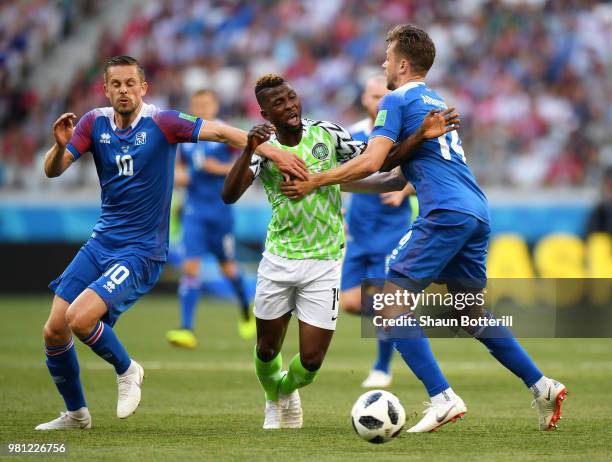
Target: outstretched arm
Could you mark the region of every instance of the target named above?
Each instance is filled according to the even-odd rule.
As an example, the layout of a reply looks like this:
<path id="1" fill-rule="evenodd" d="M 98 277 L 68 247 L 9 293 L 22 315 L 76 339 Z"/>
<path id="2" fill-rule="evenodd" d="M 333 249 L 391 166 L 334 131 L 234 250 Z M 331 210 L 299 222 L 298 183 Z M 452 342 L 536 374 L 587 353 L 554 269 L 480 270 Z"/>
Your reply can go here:
<path id="1" fill-rule="evenodd" d="M 74 158 L 71 153 L 65 149 L 72 135 L 74 128 L 74 123 L 76 120 L 76 115 L 72 113 L 65 113 L 56 120 L 53 125 L 53 134 L 55 141 L 54 145 L 49 149 L 45 155 L 44 162 L 44 170 L 47 177 L 51 178 L 60 176 L 73 162 Z"/>
<path id="2" fill-rule="evenodd" d="M 354 158 L 338 167 L 312 176 L 308 181 L 289 181 L 282 184 L 281 190 L 288 198 L 297 199 L 303 197 L 316 188 L 332 184 L 342 184 L 362 179 L 381 169 L 393 146 L 394 141 L 381 135 L 372 138 L 363 154 Z M 454 112 L 454 108 L 450 108 L 442 113 L 438 110 L 433 110 L 428 113 L 420 127 L 401 144 L 398 153 L 402 155 L 401 159 L 405 160 L 426 139 L 436 138 L 448 132 L 456 129 L 455 124 L 449 125 L 446 117 Z M 454 114 L 450 120 L 458 119 L 458 115 Z"/>
<path id="3" fill-rule="evenodd" d="M 273 162 L 284 175 L 298 178 L 304 180 L 308 179 L 308 171 L 303 160 L 293 154 L 284 151 L 267 143 L 257 146 L 257 153 Z M 243 130 L 215 121 L 205 121 L 200 131 L 199 139 L 224 143 L 240 149 L 244 148 L 247 144 L 247 133 Z"/>
<path id="4" fill-rule="evenodd" d="M 403 190 L 408 183 L 400 171 L 396 170 L 389 172 L 377 172 L 363 179 L 343 184 L 341 187 L 342 191 L 357 193 L 380 193 L 395 192 Z"/>
<path id="5" fill-rule="evenodd" d="M 255 175 L 250 168 L 253 155 L 257 147 L 268 140 L 273 131 L 270 125 L 265 124 L 253 127 L 247 137 L 247 142 L 243 152 L 234 164 L 224 181 L 224 185 L 222 193 L 222 199 L 227 204 L 235 203 L 244 193 L 252 183 Z"/>

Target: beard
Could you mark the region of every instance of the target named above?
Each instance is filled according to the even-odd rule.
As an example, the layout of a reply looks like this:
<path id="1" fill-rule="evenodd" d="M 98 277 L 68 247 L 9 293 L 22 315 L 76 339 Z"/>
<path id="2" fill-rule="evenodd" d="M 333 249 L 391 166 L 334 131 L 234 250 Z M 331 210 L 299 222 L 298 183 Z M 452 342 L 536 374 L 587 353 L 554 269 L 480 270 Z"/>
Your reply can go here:
<path id="1" fill-rule="evenodd" d="M 118 101 L 113 107 L 114 111 L 119 114 L 123 116 L 128 116 L 132 114 L 135 110 L 137 106 L 137 105 L 130 102 L 130 104 L 128 105 L 121 105 Z"/>

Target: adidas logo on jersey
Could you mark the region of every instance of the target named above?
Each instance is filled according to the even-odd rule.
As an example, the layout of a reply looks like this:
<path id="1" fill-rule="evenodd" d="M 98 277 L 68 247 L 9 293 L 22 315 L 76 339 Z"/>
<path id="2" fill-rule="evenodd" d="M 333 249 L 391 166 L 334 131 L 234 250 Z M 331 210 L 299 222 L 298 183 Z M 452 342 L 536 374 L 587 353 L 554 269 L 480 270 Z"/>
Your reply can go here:
<path id="1" fill-rule="evenodd" d="M 111 140 L 111 135 L 108 133 L 102 133 L 100 137 L 100 143 L 105 144 L 109 144 L 111 143 L 110 138 Z"/>

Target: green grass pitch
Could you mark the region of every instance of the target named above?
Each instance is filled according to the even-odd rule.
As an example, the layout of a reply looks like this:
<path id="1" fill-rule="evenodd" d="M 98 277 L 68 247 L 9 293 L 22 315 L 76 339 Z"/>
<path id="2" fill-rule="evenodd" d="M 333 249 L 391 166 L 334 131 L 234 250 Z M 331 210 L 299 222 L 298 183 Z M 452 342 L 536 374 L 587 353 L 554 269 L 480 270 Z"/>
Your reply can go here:
<path id="1" fill-rule="evenodd" d="M 359 385 L 374 360 L 374 340 L 360 338 L 358 318 L 341 315 L 336 335 L 317 381 L 301 392 L 305 415 L 303 430 L 262 431 L 263 396 L 253 372 L 251 358 L 253 342 L 238 339 L 235 324 L 237 309 L 230 303 L 202 299 L 197 324 L 200 344 L 195 351 L 176 350 L 165 343 L 165 331 L 176 326 L 177 316 L 176 298 L 149 294 L 119 320 L 116 330 L 132 356 L 143 364 L 146 372 L 142 401 L 137 414 L 122 422 L 115 417 L 116 387 L 113 368 L 78 343 L 82 379 L 93 421 L 92 431 L 34 432 L 34 425 L 55 418 L 64 406 L 44 366 L 41 333 L 52 297 L 0 297 L 0 442 L 68 442 L 70 460 L 245 460 L 284 460 L 419 461 L 478 461 L 609 460 L 612 456 L 612 339 L 529 339 L 522 342 L 546 374 L 564 382 L 570 391 L 559 431 L 542 433 L 537 430 L 537 412 L 530 408 L 531 396 L 517 379 L 496 363 L 479 343 L 470 339 L 433 339 L 431 345 L 454 389 L 463 397 L 469 409 L 464 421 L 448 425 L 433 434 L 403 435 L 385 445 L 372 445 L 359 439 L 351 428 L 349 414 L 353 402 L 363 391 Z M 406 410 L 408 427 L 420 416 L 427 394 L 396 354 L 393 369 L 395 381 L 391 390 L 399 396 Z M 296 352 L 296 326 L 293 322 L 283 351 L 285 364 Z"/>

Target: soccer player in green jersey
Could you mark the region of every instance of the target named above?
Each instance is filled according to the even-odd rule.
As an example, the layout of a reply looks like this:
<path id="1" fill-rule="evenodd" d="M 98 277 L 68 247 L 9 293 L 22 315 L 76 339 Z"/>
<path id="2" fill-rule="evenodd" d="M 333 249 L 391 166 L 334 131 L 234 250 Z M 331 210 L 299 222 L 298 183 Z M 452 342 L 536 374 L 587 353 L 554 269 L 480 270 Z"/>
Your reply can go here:
<path id="1" fill-rule="evenodd" d="M 302 159 L 311 173 L 328 170 L 360 154 L 366 147 L 365 143 L 353 140 L 345 129 L 331 122 L 302 119 L 300 99 L 294 89 L 283 78 L 269 73 L 258 80 L 255 91 L 262 115 L 270 124 L 256 126 L 249 132 L 247 146 L 226 178 L 222 195 L 225 202 L 232 203 L 238 200 L 257 176 L 261 179 L 272 208 L 272 218 L 269 225 L 263 258 L 259 266 L 254 308 L 257 328 L 257 343 L 254 353 L 255 372 L 267 397 L 263 429 L 301 428 L 303 420 L 298 389 L 313 382 L 320 368 L 333 335 L 338 315 L 338 304 L 344 236 L 341 208 L 340 186 L 334 185 L 317 189 L 300 200 L 292 201 L 281 193 L 280 187 L 284 177 L 272 163 L 253 153 L 257 147 L 270 139 L 270 143 Z M 432 113 L 424 120 L 422 129 L 399 147 L 410 149 L 418 146 L 423 139 L 437 137 L 447 132 L 458 121 L 446 119 L 443 113 Z M 394 172 L 379 174 L 351 185 L 344 185 L 343 189 L 362 192 L 381 192 L 402 189 L 407 183 Z M 282 371 L 282 360 L 280 352 L 292 311 L 299 321 L 299 353 L 291 360 L 287 371 Z"/>

